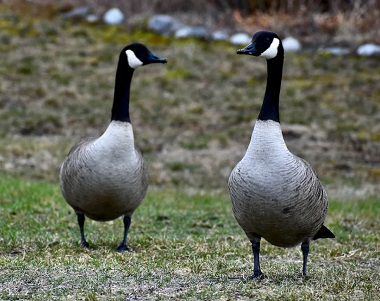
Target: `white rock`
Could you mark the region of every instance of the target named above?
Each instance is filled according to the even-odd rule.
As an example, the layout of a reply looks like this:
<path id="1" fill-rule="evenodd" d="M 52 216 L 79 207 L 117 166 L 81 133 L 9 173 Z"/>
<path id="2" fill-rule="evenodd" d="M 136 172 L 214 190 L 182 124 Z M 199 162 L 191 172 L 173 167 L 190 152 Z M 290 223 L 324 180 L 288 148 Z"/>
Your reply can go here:
<path id="1" fill-rule="evenodd" d="M 103 17 L 103 21 L 107 24 L 113 25 L 120 24 L 124 21 L 124 15 L 119 8 L 111 8 L 105 13 Z"/>
<path id="2" fill-rule="evenodd" d="M 320 52 L 333 54 L 334 55 L 342 55 L 347 54 L 351 51 L 347 48 L 339 47 L 326 47 L 328 48 L 323 48 L 319 50 Z"/>
<path id="3" fill-rule="evenodd" d="M 98 16 L 94 14 L 91 14 L 87 16 L 86 19 L 88 22 L 93 23 L 99 21 L 99 17 Z"/>
<path id="4" fill-rule="evenodd" d="M 285 52 L 296 52 L 300 51 L 302 47 L 300 42 L 296 39 L 292 37 L 288 37 L 282 40 L 283 47 Z"/>
<path id="5" fill-rule="evenodd" d="M 230 37 L 230 42 L 234 45 L 245 45 L 250 43 L 251 41 L 251 36 L 245 33 L 236 33 Z"/>
<path id="6" fill-rule="evenodd" d="M 189 32 L 191 31 L 191 28 L 187 26 L 183 27 L 175 31 L 175 38 L 185 38 L 189 36 Z"/>
<path id="7" fill-rule="evenodd" d="M 373 44 L 372 44 L 368 43 L 370 44 L 365 44 L 360 46 L 357 50 L 357 54 L 359 55 L 368 56 L 379 54 L 380 54 L 380 46 Z"/>
<path id="8" fill-rule="evenodd" d="M 223 30 L 217 30 L 212 33 L 212 39 L 216 41 L 228 41 L 229 37 L 229 35 L 227 31 Z"/>

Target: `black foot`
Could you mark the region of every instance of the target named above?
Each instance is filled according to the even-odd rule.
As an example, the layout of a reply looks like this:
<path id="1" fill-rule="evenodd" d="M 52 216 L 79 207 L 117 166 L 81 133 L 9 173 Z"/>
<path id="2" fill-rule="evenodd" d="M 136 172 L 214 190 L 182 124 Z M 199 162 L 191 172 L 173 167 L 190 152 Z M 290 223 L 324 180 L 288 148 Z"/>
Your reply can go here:
<path id="1" fill-rule="evenodd" d="M 81 247 L 88 249 L 90 248 L 90 247 L 87 241 L 81 241 L 80 243 Z"/>
<path id="2" fill-rule="evenodd" d="M 125 244 L 121 244 L 121 245 L 117 247 L 116 251 L 119 252 L 131 251 Z"/>
<path id="3" fill-rule="evenodd" d="M 255 273 L 251 276 L 247 278 L 250 280 L 257 279 L 261 279 L 259 280 L 267 278 L 267 276 L 260 272 L 261 273 Z"/>

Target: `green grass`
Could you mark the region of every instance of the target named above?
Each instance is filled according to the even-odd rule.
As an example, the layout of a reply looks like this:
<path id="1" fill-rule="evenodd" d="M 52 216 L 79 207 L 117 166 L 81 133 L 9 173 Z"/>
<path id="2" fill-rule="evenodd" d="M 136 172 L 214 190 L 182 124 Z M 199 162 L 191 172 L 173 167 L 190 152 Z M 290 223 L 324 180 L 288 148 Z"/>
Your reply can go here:
<path id="1" fill-rule="evenodd" d="M 263 240 L 262 247 L 262 269 L 270 277 L 260 281 L 248 281 L 247 277 L 252 273 L 252 256 L 249 242 L 233 218 L 227 192 L 216 193 L 192 190 L 166 190 L 151 188 L 144 202 L 133 217 L 129 244 L 133 251 L 121 254 L 114 251 L 120 241 L 122 233 L 122 221 L 99 223 L 87 220 L 85 227 L 91 250 L 84 250 L 79 245 L 79 236 L 75 215 L 62 198 L 58 185 L 17 179 L 3 175 L 0 185 L 0 300 L 126 300 L 135 298 L 139 300 L 272 300 L 376 300 L 380 292 L 379 260 L 380 200 L 374 196 L 359 200 L 331 200 L 327 223 L 337 236 L 335 240 L 320 240 L 312 243 L 309 264 L 309 276 L 305 278 L 300 277 L 301 255 L 299 248 L 283 249 L 272 246 Z"/>

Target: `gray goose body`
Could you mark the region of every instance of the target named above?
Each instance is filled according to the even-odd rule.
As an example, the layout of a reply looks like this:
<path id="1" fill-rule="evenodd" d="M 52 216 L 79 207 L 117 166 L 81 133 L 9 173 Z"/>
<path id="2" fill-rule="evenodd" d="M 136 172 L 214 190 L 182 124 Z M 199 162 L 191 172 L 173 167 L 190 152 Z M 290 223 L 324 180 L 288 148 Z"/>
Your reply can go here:
<path id="1" fill-rule="evenodd" d="M 131 222 L 131 218 L 134 212 L 144 199 L 148 186 L 148 172 L 142 156 L 135 146 L 134 135 L 129 113 L 129 106 L 130 86 L 134 70 L 141 66 L 153 63 L 166 63 L 166 59 L 162 59 L 151 52 L 142 44 L 134 43 L 125 47 L 120 53 L 115 82 L 115 89 L 112 110 L 111 122 L 105 132 L 97 139 L 86 139 L 76 144 L 71 150 L 61 166 L 60 175 L 60 184 L 63 196 L 67 202 L 75 211 L 77 215 L 81 238 L 81 246 L 90 247 L 84 236 L 84 228 L 85 216 L 96 221 L 110 221 L 124 215 L 124 234 L 123 239 L 116 251 L 128 251 L 127 242 L 127 236 Z"/>
<path id="2" fill-rule="evenodd" d="M 254 240 L 257 234 L 264 238 L 273 245 L 281 247 L 291 247 L 297 245 L 306 240 L 311 239 L 320 229 L 325 219 L 328 205 L 327 195 L 311 166 L 304 160 L 292 154 L 287 148 L 283 139 L 279 123 L 269 120 L 267 121 L 257 121 L 252 134 L 251 142 L 245 155 L 232 172 L 229 181 L 229 186 L 234 216 L 250 240 Z"/>
<path id="3" fill-rule="evenodd" d="M 284 52 L 280 38 L 275 33 L 263 31 L 255 34 L 250 44 L 236 53 L 264 57 L 267 61 L 267 83 L 263 103 L 252 133 L 250 144 L 242 160 L 235 166 L 229 178 L 228 185 L 234 215 L 238 223 L 245 232 L 251 243 L 254 256 L 254 272 L 251 278 L 262 277 L 259 258 L 261 237 L 277 247 L 291 247 L 300 244 L 303 255 L 302 275 L 306 275 L 309 244 L 312 239 L 335 237 L 332 232 L 323 225 L 327 213 L 328 205 L 327 195 L 315 172 L 307 162 L 291 153 L 287 147 L 282 134 L 279 116 L 279 97 L 281 85 Z"/>
<path id="4" fill-rule="evenodd" d="M 95 221 L 108 221 L 113 220 L 123 215 L 131 215 L 140 204 L 145 196 L 148 186 L 148 172 L 140 152 L 134 146 L 132 124 L 118 121 L 112 121 L 108 128 L 102 136 L 96 139 L 86 140 L 73 147 L 61 168 L 61 182 L 62 192 L 69 205 L 74 208 L 77 213 L 82 213 Z"/>

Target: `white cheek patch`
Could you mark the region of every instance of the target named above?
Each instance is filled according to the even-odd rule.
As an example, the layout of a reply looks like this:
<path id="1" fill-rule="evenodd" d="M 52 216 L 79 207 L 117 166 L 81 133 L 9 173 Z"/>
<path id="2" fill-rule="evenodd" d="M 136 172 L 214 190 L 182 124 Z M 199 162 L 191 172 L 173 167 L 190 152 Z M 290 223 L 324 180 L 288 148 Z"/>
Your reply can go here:
<path id="1" fill-rule="evenodd" d="M 260 55 L 262 57 L 266 59 L 271 59 L 277 56 L 278 51 L 278 47 L 280 43 L 279 39 L 275 38 L 274 38 L 269 48 Z"/>
<path id="2" fill-rule="evenodd" d="M 129 66 L 134 69 L 143 65 L 143 62 L 138 59 L 135 54 L 132 50 L 128 49 L 126 52 L 127 57 Z"/>

